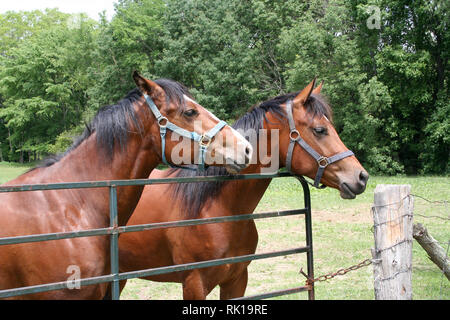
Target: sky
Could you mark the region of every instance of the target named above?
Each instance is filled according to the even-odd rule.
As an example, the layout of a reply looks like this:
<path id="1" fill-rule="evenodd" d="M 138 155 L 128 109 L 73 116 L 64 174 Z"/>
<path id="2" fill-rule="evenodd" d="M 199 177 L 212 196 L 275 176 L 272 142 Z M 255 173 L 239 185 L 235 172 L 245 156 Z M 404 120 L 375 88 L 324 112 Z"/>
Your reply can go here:
<path id="1" fill-rule="evenodd" d="M 38 9 L 42 10 L 46 8 L 57 8 L 61 11 L 67 13 L 78 13 L 83 12 L 88 14 L 92 18 L 98 20 L 98 14 L 104 10 L 106 10 L 106 15 L 109 20 L 114 13 L 114 9 L 113 5 L 117 0 L 0 0 L 0 13 L 3 13 L 7 11 L 28 11 Z"/>

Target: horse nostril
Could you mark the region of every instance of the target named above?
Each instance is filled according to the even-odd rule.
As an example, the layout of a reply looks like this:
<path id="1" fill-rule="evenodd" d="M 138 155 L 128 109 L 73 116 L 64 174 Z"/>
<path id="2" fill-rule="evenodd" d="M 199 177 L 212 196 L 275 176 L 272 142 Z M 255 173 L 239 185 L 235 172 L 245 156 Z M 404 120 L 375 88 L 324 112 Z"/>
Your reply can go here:
<path id="1" fill-rule="evenodd" d="M 361 171 L 359 175 L 359 178 L 362 183 L 366 184 L 368 180 L 369 176 L 369 174 L 365 171 Z"/>
<path id="2" fill-rule="evenodd" d="M 246 165 L 250 163 L 252 154 L 252 148 L 248 146 L 246 146 L 245 149 L 245 155 L 244 160 Z"/>

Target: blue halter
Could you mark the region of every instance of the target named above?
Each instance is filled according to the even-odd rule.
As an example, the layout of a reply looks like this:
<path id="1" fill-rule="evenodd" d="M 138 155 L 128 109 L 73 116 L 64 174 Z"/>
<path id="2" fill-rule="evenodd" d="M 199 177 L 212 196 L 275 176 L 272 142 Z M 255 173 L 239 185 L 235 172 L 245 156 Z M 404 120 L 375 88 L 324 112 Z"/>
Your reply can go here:
<path id="1" fill-rule="evenodd" d="M 162 150 L 162 159 L 163 163 L 172 167 L 187 169 L 193 169 L 191 168 L 178 166 L 168 163 L 165 156 L 165 138 L 167 129 L 178 134 L 179 135 L 190 139 L 196 141 L 199 145 L 198 167 L 201 171 L 205 169 L 205 160 L 208 146 L 209 146 L 213 138 L 227 123 L 222 120 L 218 123 L 211 129 L 207 132 L 201 135 L 193 131 L 188 131 L 170 122 L 167 118 L 162 115 L 156 106 L 153 101 L 148 95 L 144 94 L 146 101 L 157 120 L 158 125 L 160 129 L 161 140 Z"/>

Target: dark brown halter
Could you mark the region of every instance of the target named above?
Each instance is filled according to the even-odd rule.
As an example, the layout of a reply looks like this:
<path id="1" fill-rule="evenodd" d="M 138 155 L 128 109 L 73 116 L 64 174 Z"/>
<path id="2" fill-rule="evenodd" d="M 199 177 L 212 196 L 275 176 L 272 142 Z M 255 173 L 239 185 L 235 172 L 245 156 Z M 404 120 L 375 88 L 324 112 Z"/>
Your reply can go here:
<path id="1" fill-rule="evenodd" d="M 327 187 L 324 185 L 319 185 L 323 174 L 326 167 L 331 164 L 338 161 L 355 154 L 352 151 L 348 150 L 338 154 L 328 157 L 323 156 L 318 153 L 308 144 L 302 139 L 300 134 L 298 130 L 296 129 L 292 111 L 292 100 L 288 100 L 286 104 L 286 108 L 290 130 L 289 138 L 290 136 L 290 142 L 287 153 L 286 162 L 286 167 L 289 172 L 291 172 L 291 165 L 293 152 L 296 142 L 306 151 L 317 161 L 318 165 L 318 170 L 314 182 L 314 184 L 308 183 L 313 186 L 321 189 Z"/>

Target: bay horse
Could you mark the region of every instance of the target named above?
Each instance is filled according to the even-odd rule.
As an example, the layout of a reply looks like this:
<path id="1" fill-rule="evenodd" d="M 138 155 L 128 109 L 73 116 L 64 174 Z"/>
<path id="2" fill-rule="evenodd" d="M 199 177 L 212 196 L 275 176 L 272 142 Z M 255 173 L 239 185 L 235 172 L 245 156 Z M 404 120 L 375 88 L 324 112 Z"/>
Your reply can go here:
<path id="1" fill-rule="evenodd" d="M 153 169 L 165 159 L 171 163 L 174 159 L 172 152 L 177 143 L 173 132 L 188 132 L 203 139 L 190 142 L 193 146 L 188 155 L 193 164 L 197 153 L 194 147 L 208 139 L 209 147 L 204 155 L 205 164 L 215 164 L 233 172 L 247 166 L 252 152 L 249 142 L 229 126 L 225 125 L 211 113 L 195 102 L 185 87 L 180 83 L 167 79 L 149 80 L 134 72 L 133 77 L 137 87 L 116 104 L 101 108 L 85 131 L 64 154 L 47 160 L 43 164 L 5 184 L 10 185 L 147 178 Z M 5 237 L 104 228 L 109 226 L 109 188 L 95 188 L 7 193 L 0 193 L 0 237 Z M 72 274 L 67 272 L 69 266 L 78 266 L 81 278 L 110 274 L 110 242 L 108 236 L 99 236 L 0 246 L 0 290 L 56 282 L 66 281 Z M 108 284 L 103 284 L 84 286 L 79 289 L 64 289 L 19 296 L 11 299 L 99 299 L 104 297 Z M 117 187 L 119 225 L 125 225 L 136 206 L 144 186 Z M 194 121 L 204 131 L 213 132 L 209 138 L 194 130 Z M 161 137 L 162 129 L 167 129 L 167 137 Z M 211 162 L 213 152 L 217 162 Z"/>
<path id="2" fill-rule="evenodd" d="M 278 130 L 278 138 L 275 142 L 279 151 L 278 155 L 268 155 L 277 158 L 281 165 L 286 165 L 289 149 L 292 141 L 299 140 L 293 133 L 298 133 L 305 142 L 318 153 L 335 160 L 322 173 L 321 182 L 328 186 L 338 189 L 342 198 L 353 198 L 364 191 L 368 178 L 368 174 L 356 158 L 343 144 L 332 124 L 331 109 L 320 94 L 322 83 L 313 91 L 315 81 L 301 91 L 280 96 L 265 102 L 253 109 L 236 121 L 233 127 L 238 130 L 267 129 L 267 144 L 271 143 L 270 133 Z M 123 272 L 251 254 L 255 253 L 258 240 L 258 233 L 253 220 L 151 230 L 123 234 L 119 240 L 119 251 L 120 271 Z M 258 204 L 272 179 L 257 179 L 220 182 L 207 182 L 171 185 L 150 185 L 145 187 L 142 198 L 127 225 L 132 225 L 189 219 L 236 215 L 252 213 Z M 183 299 L 205 299 L 215 286 L 220 285 L 220 299 L 229 299 L 243 296 L 247 285 L 248 274 L 247 267 L 250 262 L 244 262 L 152 276 L 143 278 L 147 280 L 182 283 Z M 294 174 L 317 178 L 316 172 L 320 169 L 322 159 L 316 161 L 305 148 L 294 146 L 290 158 L 290 171 Z M 150 177 L 159 178 L 204 175 L 202 171 L 171 170 L 154 170 Z M 260 173 L 266 165 L 259 158 L 241 173 Z M 209 167 L 205 175 L 223 175 L 228 174 L 221 168 Z M 258 154 L 257 150 L 265 140 L 258 139 L 258 145 L 254 146 L 254 155 Z M 122 281 L 120 285 L 122 291 L 127 281 Z"/>

